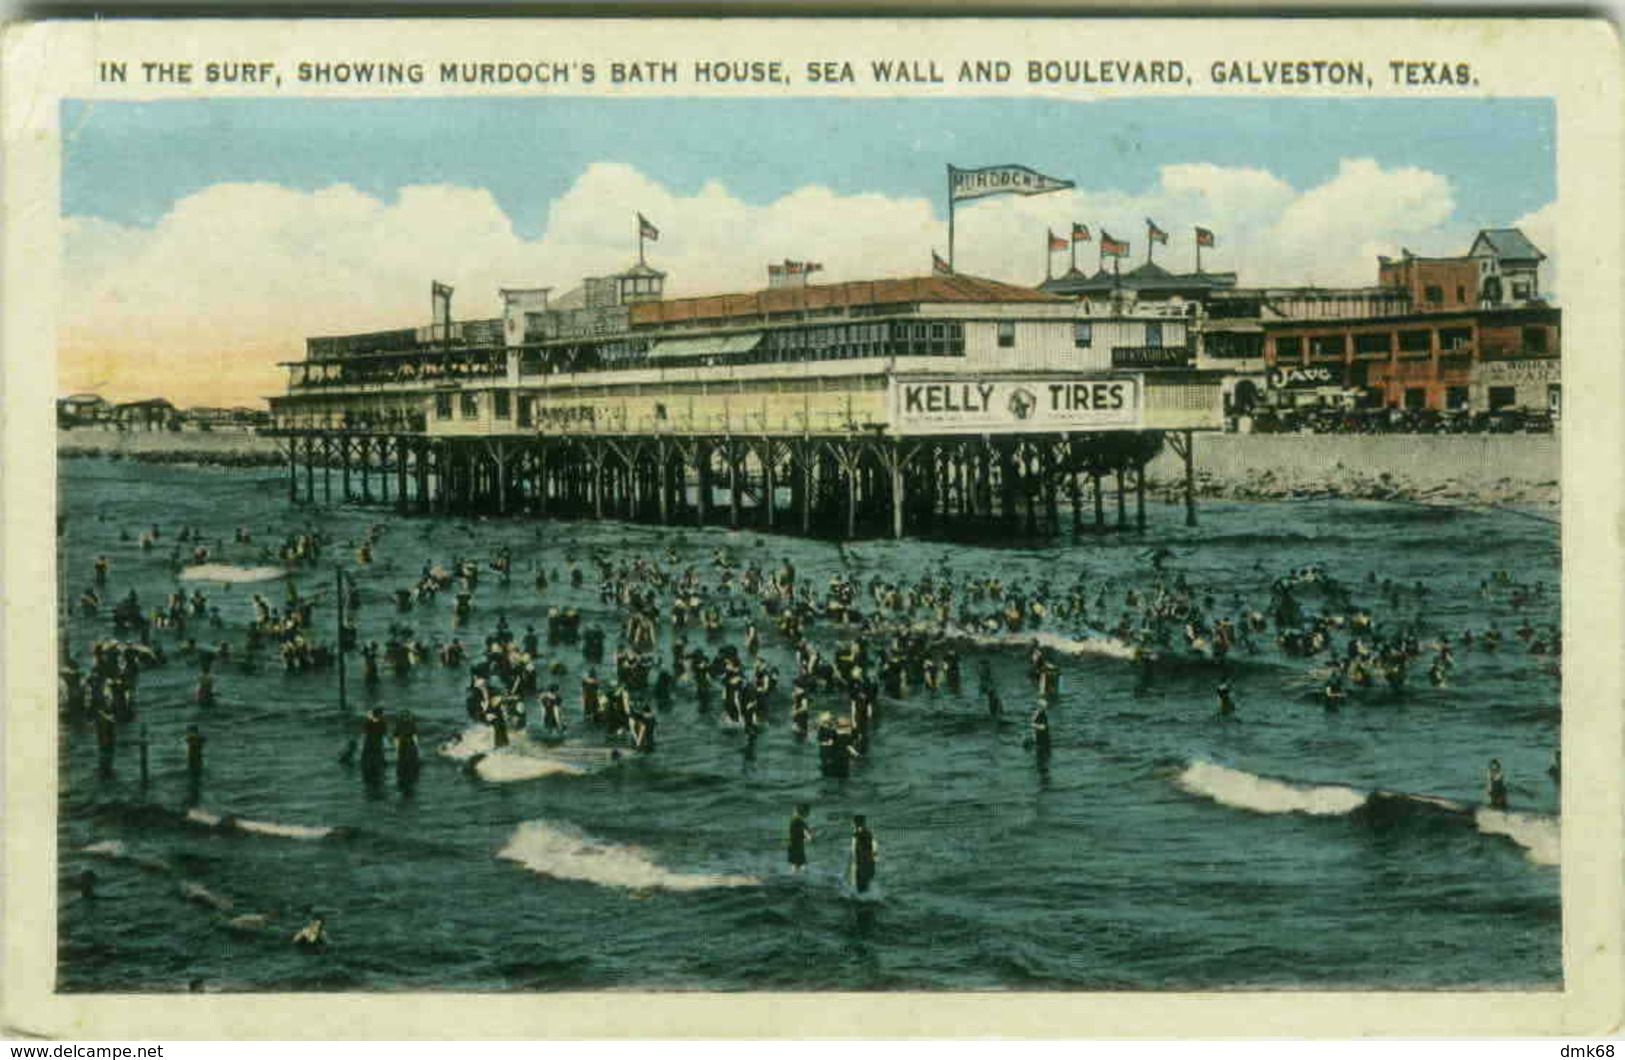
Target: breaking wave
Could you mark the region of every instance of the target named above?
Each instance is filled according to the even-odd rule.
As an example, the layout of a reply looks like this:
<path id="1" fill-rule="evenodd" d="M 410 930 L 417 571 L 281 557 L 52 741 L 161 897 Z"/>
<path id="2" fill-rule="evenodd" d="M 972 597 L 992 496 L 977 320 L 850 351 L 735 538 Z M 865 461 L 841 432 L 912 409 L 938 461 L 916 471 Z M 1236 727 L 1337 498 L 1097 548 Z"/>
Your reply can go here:
<path id="1" fill-rule="evenodd" d="M 240 567 L 227 564 L 207 563 L 185 568 L 178 577 L 183 581 L 205 581 L 240 584 L 260 582 L 285 577 L 287 572 L 284 568 L 271 566 Z"/>
<path id="2" fill-rule="evenodd" d="M 185 816 L 187 821 L 212 828 L 218 828 L 245 833 L 305 840 L 319 840 L 339 834 L 340 830 L 331 827 L 296 825 L 257 821 L 228 815 L 220 815 L 197 807 L 188 811 Z"/>
<path id="3" fill-rule="evenodd" d="M 497 856 L 520 864 L 537 874 L 558 879 L 592 883 L 600 886 L 636 890 L 692 891 L 716 888 L 760 885 L 761 879 L 749 876 L 678 873 L 658 865 L 637 847 L 613 844 L 594 839 L 571 827 L 543 821 L 530 821 L 521 824 Z"/>
<path id="4" fill-rule="evenodd" d="M 1300 785 L 1267 778 L 1199 760 L 1189 764 L 1174 782 L 1182 789 L 1226 805 L 1262 813 L 1298 813 L 1314 815 L 1341 815 L 1350 813 L 1364 805 L 1367 795 L 1354 789 L 1336 785 L 1322 786 Z"/>
<path id="5" fill-rule="evenodd" d="M 1457 821 L 1471 825 L 1482 835 L 1505 837 L 1524 849 L 1526 858 L 1535 864 L 1555 866 L 1561 863 L 1560 818 L 1546 814 L 1505 812 L 1429 795 L 1384 791 L 1366 792 L 1340 785 L 1310 785 L 1265 777 L 1197 759 L 1185 765 L 1174 778 L 1174 784 L 1186 792 L 1235 808 L 1263 814 L 1299 814 L 1315 816 L 1358 815 L 1369 819 L 1428 818 Z"/>

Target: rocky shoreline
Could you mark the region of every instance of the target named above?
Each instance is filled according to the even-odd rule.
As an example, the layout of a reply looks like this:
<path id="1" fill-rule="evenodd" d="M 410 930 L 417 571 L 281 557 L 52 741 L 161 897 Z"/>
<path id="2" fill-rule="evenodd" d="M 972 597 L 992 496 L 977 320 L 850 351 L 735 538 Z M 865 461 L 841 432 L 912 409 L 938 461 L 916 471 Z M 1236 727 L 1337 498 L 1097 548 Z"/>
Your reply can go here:
<path id="1" fill-rule="evenodd" d="M 1553 436 L 1514 435 L 1484 438 L 1426 436 L 1246 435 L 1199 435 L 1196 444 L 1196 485 L 1201 498 L 1238 501 L 1342 499 L 1476 506 L 1523 506 L 1556 509 L 1561 499 L 1558 440 Z M 101 459 L 237 469 L 283 467 L 285 459 L 274 440 L 243 431 L 191 432 L 127 432 L 76 430 L 57 433 L 58 458 Z M 1147 486 L 1159 495 L 1183 494 L 1183 464 L 1171 451 L 1164 451 L 1148 467 Z"/>

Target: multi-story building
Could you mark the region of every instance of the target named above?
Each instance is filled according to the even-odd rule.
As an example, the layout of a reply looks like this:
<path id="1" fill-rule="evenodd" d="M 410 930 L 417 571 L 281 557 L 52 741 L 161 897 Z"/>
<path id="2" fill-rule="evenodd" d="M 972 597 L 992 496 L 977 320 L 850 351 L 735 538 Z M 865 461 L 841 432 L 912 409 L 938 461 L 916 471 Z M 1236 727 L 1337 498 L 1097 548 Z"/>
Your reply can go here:
<path id="1" fill-rule="evenodd" d="M 405 485 L 410 463 L 419 502 L 483 495 L 505 511 L 514 495 L 541 504 L 577 488 L 582 465 L 596 482 L 607 460 L 628 481 L 654 476 L 638 496 L 659 495 L 661 517 L 685 498 L 689 470 L 705 481 L 725 464 L 731 480 L 757 482 L 754 504 L 772 518 L 777 482 L 806 479 L 814 441 L 823 446 L 825 476 L 891 497 L 896 532 L 904 525 L 905 494 L 947 504 L 938 476 L 951 464 L 961 508 L 996 480 L 1018 491 L 1053 489 L 1065 468 L 1101 474 L 1114 467 L 1139 473 L 1169 432 L 1179 433 L 1188 453 L 1189 432 L 1223 427 L 1218 379 L 1194 368 L 1187 314 L 1181 308 L 1153 305 L 1133 312 L 1105 303 L 1091 305 L 988 279 L 957 275 L 814 284 L 803 279 L 745 293 L 666 299 L 663 273 L 642 263 L 620 274 L 590 279 L 556 301 L 548 288 L 505 289 L 503 317 L 308 340 L 305 360 L 288 363 L 289 391 L 271 399 L 274 433 L 290 439 L 290 494 L 298 492 L 294 465 L 304 445 L 307 497 L 314 491 L 312 461 L 350 460 L 351 444 L 385 448 Z M 567 458 L 576 465 L 567 483 L 540 466 Z M 911 485 L 916 457 L 939 469 Z"/>

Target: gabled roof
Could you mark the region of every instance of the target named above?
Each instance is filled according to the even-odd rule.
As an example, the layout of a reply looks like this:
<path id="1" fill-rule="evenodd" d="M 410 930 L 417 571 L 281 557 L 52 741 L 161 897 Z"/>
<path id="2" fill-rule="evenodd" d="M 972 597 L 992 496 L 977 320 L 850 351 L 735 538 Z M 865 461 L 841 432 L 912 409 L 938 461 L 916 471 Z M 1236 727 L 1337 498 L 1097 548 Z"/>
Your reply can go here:
<path id="1" fill-rule="evenodd" d="M 1502 260 L 1526 260 L 1535 261 L 1544 260 L 1546 255 L 1533 245 L 1519 228 L 1484 229 L 1479 232 L 1469 252 L 1470 256 L 1477 253 L 1481 245 L 1485 245 Z"/>
<path id="2" fill-rule="evenodd" d="M 1022 287 L 980 277 L 952 274 L 762 289 L 754 292 L 671 299 L 634 305 L 630 310 L 633 325 L 648 325 L 736 317 L 759 317 L 770 314 L 855 306 L 948 303 L 1055 303 L 1063 300 L 1029 287 Z"/>

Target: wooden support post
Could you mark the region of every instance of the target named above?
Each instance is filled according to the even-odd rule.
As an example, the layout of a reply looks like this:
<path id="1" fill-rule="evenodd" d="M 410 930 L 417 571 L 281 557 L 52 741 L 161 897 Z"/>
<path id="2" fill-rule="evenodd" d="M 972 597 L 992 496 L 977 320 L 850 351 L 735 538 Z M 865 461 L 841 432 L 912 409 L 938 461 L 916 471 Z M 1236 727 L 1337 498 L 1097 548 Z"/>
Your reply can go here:
<path id="1" fill-rule="evenodd" d="M 1093 483 L 1094 527 L 1097 534 L 1104 532 L 1105 523 L 1102 476 L 1100 469 L 1092 469 L 1091 474 Z"/>
<path id="2" fill-rule="evenodd" d="M 799 465 L 801 531 L 805 535 L 810 533 L 813 498 L 812 459 L 812 450 L 810 442 L 804 440 L 801 444 L 799 455 Z"/>
<path id="3" fill-rule="evenodd" d="M 669 524 L 670 488 L 670 455 L 665 441 L 657 442 L 658 478 L 657 482 L 659 523 L 663 526 Z"/>
<path id="4" fill-rule="evenodd" d="M 1135 473 L 1136 507 L 1136 526 L 1138 531 L 1144 531 L 1147 525 L 1146 506 L 1145 465 L 1143 460 L 1138 466 Z"/>
<path id="5" fill-rule="evenodd" d="M 776 524 L 776 493 L 777 487 L 775 463 L 778 454 L 774 451 L 774 444 L 771 439 L 764 437 L 762 441 L 762 454 L 763 475 L 762 498 L 766 527 L 770 530 L 774 529 Z"/>
<path id="6" fill-rule="evenodd" d="M 1184 453 L 1186 526 L 1194 528 L 1197 524 L 1195 494 L 1194 451 L 1194 436 L 1192 430 L 1185 430 L 1184 435 Z"/>
<path id="7" fill-rule="evenodd" d="M 903 455 L 903 442 L 892 442 L 892 452 L 890 452 L 890 465 L 892 465 L 892 537 L 899 538 L 903 536 L 903 465 L 908 462 Z"/>
<path id="8" fill-rule="evenodd" d="M 297 439 L 291 436 L 288 439 L 288 492 L 290 505 L 298 502 L 297 473 Z"/>
<path id="9" fill-rule="evenodd" d="M 1117 515 L 1117 526 L 1120 531 L 1127 528 L 1125 473 L 1121 463 L 1115 468 Z"/>
<path id="10" fill-rule="evenodd" d="M 729 472 L 730 508 L 730 528 L 737 529 L 739 525 L 740 513 L 740 495 L 739 456 L 738 443 L 731 438 L 726 441 L 726 448 Z"/>
<path id="11" fill-rule="evenodd" d="M 602 446 L 598 443 L 592 443 L 592 448 L 588 451 L 593 473 L 591 488 L 594 511 L 594 518 L 602 520 L 604 512 L 604 503 L 606 468 Z"/>
<path id="12" fill-rule="evenodd" d="M 846 465 L 842 470 L 846 485 L 845 536 L 848 540 L 855 538 L 858 497 L 858 479 L 859 467 L 857 462 L 851 459 L 849 452 Z M 842 442 L 843 446 L 850 446 L 849 442 Z"/>
<path id="13" fill-rule="evenodd" d="M 361 459 L 362 493 L 364 503 L 370 504 L 373 500 L 371 491 L 372 461 L 374 447 L 371 439 L 367 438 L 359 441 Z"/>
<path id="14" fill-rule="evenodd" d="M 508 469 L 506 444 L 499 440 L 495 445 L 497 505 L 499 514 L 506 515 L 508 511 Z"/>
<path id="15" fill-rule="evenodd" d="M 331 505 L 332 499 L 332 478 L 331 474 L 333 459 L 333 452 L 332 439 L 330 435 L 323 435 L 323 488 L 324 502 Z"/>
<path id="16" fill-rule="evenodd" d="M 348 503 L 352 500 L 351 481 L 350 439 L 348 435 L 339 435 L 338 442 L 340 452 L 341 474 L 341 493 L 343 502 Z"/>
<path id="17" fill-rule="evenodd" d="M 703 526 L 708 522 L 712 487 L 709 448 L 702 442 L 696 442 L 695 455 L 697 482 L 697 524 Z"/>
<path id="18" fill-rule="evenodd" d="M 1042 489 L 1044 493 L 1046 510 L 1047 532 L 1053 535 L 1059 533 L 1058 494 L 1058 477 L 1055 470 L 1055 442 L 1046 442 L 1043 451 L 1043 470 Z"/>
<path id="19" fill-rule="evenodd" d="M 407 485 L 407 440 L 403 437 L 397 436 L 394 440 L 395 444 L 396 478 L 396 508 L 403 513 L 408 510 Z"/>

